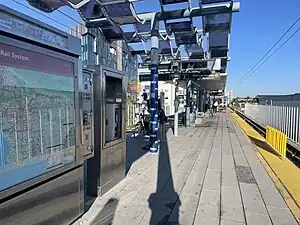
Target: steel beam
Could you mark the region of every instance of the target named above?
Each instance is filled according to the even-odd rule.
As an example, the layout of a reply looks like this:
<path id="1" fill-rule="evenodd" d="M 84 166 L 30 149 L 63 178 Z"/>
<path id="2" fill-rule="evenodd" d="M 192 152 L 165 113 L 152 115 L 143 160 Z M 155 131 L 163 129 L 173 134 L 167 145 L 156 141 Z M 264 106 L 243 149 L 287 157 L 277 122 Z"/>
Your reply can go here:
<path id="1" fill-rule="evenodd" d="M 154 15 L 156 15 L 157 20 L 168 20 L 192 17 L 204 16 L 207 15 L 224 13 L 239 12 L 240 7 L 240 3 L 239 2 L 238 2 L 231 3 L 227 3 L 212 7 L 207 7 L 203 8 L 197 7 L 189 9 L 181 9 L 156 13 L 149 13 L 137 14 L 137 17 L 141 20 L 151 21 Z"/>
<path id="2" fill-rule="evenodd" d="M 174 117 L 174 136 L 178 136 L 178 126 L 179 120 L 178 122 L 179 118 L 178 112 L 179 104 L 178 89 L 178 83 L 179 82 L 175 81 L 175 95 L 174 106 L 175 110 Z"/>

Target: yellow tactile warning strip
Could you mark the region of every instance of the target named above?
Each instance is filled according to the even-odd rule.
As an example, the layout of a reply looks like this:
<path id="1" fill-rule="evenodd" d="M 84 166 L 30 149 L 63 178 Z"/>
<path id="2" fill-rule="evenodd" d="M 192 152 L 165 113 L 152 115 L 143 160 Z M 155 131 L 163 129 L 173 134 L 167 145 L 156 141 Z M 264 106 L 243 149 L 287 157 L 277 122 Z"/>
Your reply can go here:
<path id="1" fill-rule="evenodd" d="M 264 166 L 266 170 L 278 189 L 285 200 L 288 206 L 300 224 L 300 169 L 287 159 L 282 159 L 278 156 L 259 146 L 253 143 L 258 151 L 256 152 L 257 156 L 261 162 Z M 251 143 L 251 138 L 260 141 L 265 142 L 265 138 L 263 137 L 257 132 L 247 123 L 236 114 L 232 113 L 233 116 L 236 122 L 242 129 L 244 133 L 248 138 Z"/>

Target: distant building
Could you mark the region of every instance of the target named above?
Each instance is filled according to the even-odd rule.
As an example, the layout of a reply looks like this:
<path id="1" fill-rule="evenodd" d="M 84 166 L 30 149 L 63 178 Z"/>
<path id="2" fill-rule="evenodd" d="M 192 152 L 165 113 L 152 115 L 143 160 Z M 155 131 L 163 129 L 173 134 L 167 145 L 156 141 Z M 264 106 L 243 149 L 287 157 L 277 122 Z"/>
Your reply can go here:
<path id="1" fill-rule="evenodd" d="M 284 95 L 257 95 L 256 97 L 258 100 L 258 104 L 262 105 L 266 105 L 283 106 L 300 107 L 300 93 L 294 93 L 296 94 Z"/>
<path id="2" fill-rule="evenodd" d="M 226 100 L 229 105 L 233 100 L 234 98 L 234 91 L 232 90 L 228 90 L 230 91 L 226 91 L 225 94 Z"/>

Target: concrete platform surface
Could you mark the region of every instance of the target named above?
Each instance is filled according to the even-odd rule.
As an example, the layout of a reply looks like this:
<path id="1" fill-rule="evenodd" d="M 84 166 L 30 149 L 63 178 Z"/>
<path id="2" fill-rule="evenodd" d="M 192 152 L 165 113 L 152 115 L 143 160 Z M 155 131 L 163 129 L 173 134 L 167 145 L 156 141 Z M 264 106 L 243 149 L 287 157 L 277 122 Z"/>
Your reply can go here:
<path id="1" fill-rule="evenodd" d="M 142 154 L 139 145 L 130 144 L 134 148 L 127 151 L 137 151 L 140 157 L 135 160 L 128 171 L 126 178 L 106 194 L 95 201 L 89 210 L 74 224 L 95 225 L 163 225 L 167 224 L 172 225 L 261 225 L 294 225 L 298 224 L 281 195 L 256 155 L 251 143 L 246 138 L 232 117 L 226 113 L 221 113 L 211 118 L 206 118 L 200 127 L 181 128 L 178 137 L 167 136 L 167 140 L 162 142 L 159 154 Z M 131 138 L 128 142 L 137 141 Z"/>

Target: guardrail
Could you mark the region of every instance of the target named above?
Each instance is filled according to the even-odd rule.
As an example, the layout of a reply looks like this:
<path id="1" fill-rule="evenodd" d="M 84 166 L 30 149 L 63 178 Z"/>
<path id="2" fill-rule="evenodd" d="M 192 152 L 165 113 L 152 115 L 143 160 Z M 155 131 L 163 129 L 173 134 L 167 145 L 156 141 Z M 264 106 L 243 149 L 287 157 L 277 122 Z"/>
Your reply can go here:
<path id="1" fill-rule="evenodd" d="M 282 132 L 272 127 L 268 126 L 266 128 L 266 143 L 281 156 L 281 157 L 286 158 L 287 142 L 287 135 Z"/>
<path id="2" fill-rule="evenodd" d="M 290 159 L 292 161 L 299 166 L 300 166 L 300 145 L 292 141 L 287 138 L 287 142 L 286 157 Z M 266 127 L 264 126 L 254 119 L 246 115 L 242 112 L 235 108 L 230 107 L 231 111 L 232 110 L 243 119 L 250 125 L 258 132 L 264 137 L 266 138 Z"/>

